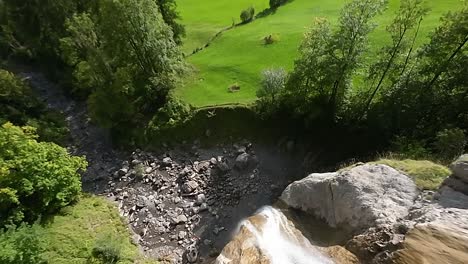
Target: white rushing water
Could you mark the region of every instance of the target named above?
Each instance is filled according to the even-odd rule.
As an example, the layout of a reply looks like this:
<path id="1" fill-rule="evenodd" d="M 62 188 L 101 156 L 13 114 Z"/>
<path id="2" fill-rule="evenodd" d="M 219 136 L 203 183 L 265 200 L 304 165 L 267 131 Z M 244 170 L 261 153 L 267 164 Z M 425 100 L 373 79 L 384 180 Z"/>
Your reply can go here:
<path id="1" fill-rule="evenodd" d="M 261 231 L 248 220 L 243 221 L 241 224 L 251 232 L 255 237 L 257 245 L 268 258 L 272 264 L 330 264 L 334 262 L 316 249 L 305 237 L 296 230 L 292 229 L 285 215 L 280 211 L 270 206 L 267 206 L 262 208 L 259 212 L 266 220 L 265 224 L 261 226 Z"/>

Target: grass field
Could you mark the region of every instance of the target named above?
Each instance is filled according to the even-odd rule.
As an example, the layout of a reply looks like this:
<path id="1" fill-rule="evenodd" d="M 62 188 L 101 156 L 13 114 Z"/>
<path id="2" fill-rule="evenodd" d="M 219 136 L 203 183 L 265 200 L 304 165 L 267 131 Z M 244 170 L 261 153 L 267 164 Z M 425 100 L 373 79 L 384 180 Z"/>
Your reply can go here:
<path id="1" fill-rule="evenodd" d="M 75 205 L 64 208 L 61 213 L 53 218 L 50 224 L 45 227 L 44 234 L 41 238 L 45 240 L 46 250 L 44 254 L 49 264 L 60 263 L 102 263 L 91 257 L 93 248 L 99 239 L 105 239 L 107 245 L 119 245 L 121 252 L 121 258 L 117 263 L 123 264 L 128 263 L 149 264 L 157 262 L 145 259 L 141 254 L 137 246 L 131 243 L 130 232 L 124 222 L 120 217 L 117 208 L 104 198 L 93 196 L 81 198 L 79 202 Z"/>
<path id="2" fill-rule="evenodd" d="M 344 0 L 323 0 L 319 1 L 301 0 L 295 0 L 278 9 L 276 13 L 256 20 L 249 24 L 236 27 L 224 33 L 207 48 L 192 56 L 188 57 L 188 61 L 195 67 L 195 73 L 185 79 L 184 84 L 176 90 L 176 94 L 185 101 L 197 107 L 211 105 L 235 103 L 251 103 L 257 98 L 255 94 L 259 84 L 261 70 L 271 67 L 283 67 L 290 70 L 297 55 L 297 49 L 301 41 L 306 28 L 312 24 L 315 17 L 324 17 L 336 24 L 339 12 L 345 2 Z M 188 0 L 179 0 L 178 4 L 182 18 L 182 23 L 186 25 L 187 35 L 184 46 L 185 51 L 201 46 L 213 35 L 219 30 L 232 24 L 232 18 L 238 19 L 241 10 L 251 5 L 255 7 L 257 13 L 267 6 L 268 0 L 199 0 L 195 2 Z M 440 16 L 450 10 L 456 10 L 463 3 L 458 0 L 433 0 L 426 3 L 432 9 L 424 20 L 422 25 L 419 43 L 425 42 L 428 33 L 438 25 Z M 390 0 L 388 9 L 375 20 L 380 26 L 370 35 L 371 50 L 376 52 L 389 38 L 385 31 L 385 27 L 390 23 L 399 7 L 399 0 Z M 280 37 L 277 43 L 265 46 L 262 39 L 269 34 L 276 34 Z M 241 88 L 239 92 L 229 93 L 227 88 L 234 83 L 239 84 Z"/>

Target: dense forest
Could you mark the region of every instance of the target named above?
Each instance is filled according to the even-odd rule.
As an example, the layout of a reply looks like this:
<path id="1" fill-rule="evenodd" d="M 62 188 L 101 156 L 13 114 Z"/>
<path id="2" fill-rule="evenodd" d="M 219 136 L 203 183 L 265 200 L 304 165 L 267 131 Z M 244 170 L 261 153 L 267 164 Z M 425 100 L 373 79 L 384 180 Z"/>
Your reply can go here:
<path id="1" fill-rule="evenodd" d="M 32 1 L 0 0 L 0 55 L 3 62 L 0 71 L 0 226 L 0 263 L 47 263 L 42 245 L 34 240 L 43 230 L 43 220 L 82 199 L 80 175 L 86 168 L 86 158 L 73 156 L 66 149 L 69 132 L 63 115 L 51 110 L 34 95 L 26 80 L 8 70 L 13 65 L 30 65 L 41 70 L 62 87 L 68 96 L 86 102 L 92 123 L 110 130 L 116 141 L 144 142 L 163 134 L 170 134 L 192 119 L 197 109 L 177 96 L 174 91 L 182 84 L 184 77 L 194 71 L 183 50 L 186 31 L 175 0 L 76 0 Z M 430 9 L 424 0 L 401 0 L 398 10 L 386 28 L 385 44 L 376 48 L 369 40 L 369 36 L 378 26 L 374 20 L 386 10 L 388 3 L 383 0 L 352 0 L 343 5 L 336 23 L 326 18 L 316 18 L 306 31 L 291 70 L 273 65 L 259 73 L 262 81 L 257 84 L 257 100 L 248 107 L 259 120 L 276 120 L 277 116 L 286 117 L 304 129 L 301 134 L 306 135 L 316 127 L 353 133 L 360 131 L 378 137 L 384 147 L 369 152 L 391 151 L 408 158 L 426 158 L 447 164 L 465 151 L 468 128 L 468 7 L 464 2 L 462 7 L 446 13 L 424 43 L 419 43 L 420 28 Z M 115 263 L 118 254 L 107 248 L 101 250 L 98 244 L 89 258 L 106 263 Z M 255 22 L 255 11 L 252 7 L 241 12 L 241 23 L 232 25 L 239 28 Z M 286 1 L 269 1 L 268 14 L 282 8 Z M 275 36 L 270 34 L 265 45 L 275 45 Z M 38 247 L 26 247 L 37 243 Z"/>

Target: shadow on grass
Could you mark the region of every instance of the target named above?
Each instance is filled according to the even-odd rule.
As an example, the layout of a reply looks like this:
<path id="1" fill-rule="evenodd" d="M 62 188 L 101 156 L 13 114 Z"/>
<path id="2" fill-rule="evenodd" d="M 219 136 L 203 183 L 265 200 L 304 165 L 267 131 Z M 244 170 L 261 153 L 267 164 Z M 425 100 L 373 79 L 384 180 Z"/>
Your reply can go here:
<path id="1" fill-rule="evenodd" d="M 289 0 L 279 6 L 274 8 L 271 7 L 266 9 L 265 9 L 256 15 L 255 18 L 261 18 L 266 17 L 270 15 L 274 15 L 276 13 L 277 9 L 281 7 L 294 1 L 295 0 Z"/>

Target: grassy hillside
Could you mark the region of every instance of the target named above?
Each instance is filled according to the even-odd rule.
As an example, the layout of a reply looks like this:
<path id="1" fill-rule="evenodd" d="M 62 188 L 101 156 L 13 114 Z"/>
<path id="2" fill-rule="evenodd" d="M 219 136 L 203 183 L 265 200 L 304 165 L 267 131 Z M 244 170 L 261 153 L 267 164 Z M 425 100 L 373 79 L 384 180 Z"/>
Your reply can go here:
<path id="1" fill-rule="evenodd" d="M 240 23 L 240 12 L 244 9 L 253 6 L 258 14 L 259 10 L 263 10 L 268 7 L 269 0 L 235 0 L 237 1 L 227 0 L 216 1 L 212 0 L 200 0 L 196 1 L 190 0 L 178 0 L 177 3 L 180 14 L 183 19 L 182 22 L 185 26 L 187 35 L 184 44 L 183 50 L 185 53 L 189 53 L 194 50 L 194 49 L 205 45 L 208 40 L 219 31 L 224 28 L 231 26 L 234 23 Z"/>
<path id="2" fill-rule="evenodd" d="M 146 264 L 156 264 L 156 261 L 144 258 L 136 245 L 131 242 L 131 234 L 125 222 L 120 216 L 116 207 L 104 198 L 85 195 L 76 204 L 62 209 L 60 213 L 47 219 L 43 219 L 45 223 L 41 224 L 37 223 L 32 226 L 22 226 L 17 229 L 0 230 L 0 263 L 14 264 L 19 263 L 39 263 L 60 264 L 64 263 L 83 264 L 99 264 L 108 263 L 123 264 L 127 263 Z"/>
<path id="3" fill-rule="evenodd" d="M 256 20 L 249 24 L 240 26 L 226 32 L 207 48 L 187 59 L 195 66 L 196 70 L 193 76 L 187 77 L 184 84 L 176 91 L 178 95 L 187 102 L 197 106 L 201 106 L 230 103 L 249 103 L 255 100 L 255 93 L 259 83 L 261 70 L 271 67 L 284 67 L 291 70 L 305 29 L 313 23 L 315 17 L 325 17 L 336 23 L 340 10 L 346 1 L 342 0 L 322 0 L 318 1 L 302 0 L 295 0 L 279 8 L 276 13 Z M 253 0 L 232 1 L 228 0 L 200 0 L 195 2 L 187 0 L 179 0 L 178 3 L 182 18 L 182 22 L 186 25 L 187 35 L 185 42 L 185 50 L 199 46 L 219 29 L 232 24 L 232 17 L 238 18 L 240 11 L 251 4 L 255 6 L 258 12 L 267 5 L 267 1 Z M 431 10 L 422 25 L 419 44 L 425 40 L 428 33 L 438 25 L 440 16 L 450 10 L 456 10 L 462 3 L 458 0 L 432 0 L 427 2 Z M 399 0 L 390 0 L 389 7 L 377 20 L 379 26 L 371 36 L 371 50 L 377 50 L 389 39 L 385 31 L 385 26 L 389 24 L 399 6 Z M 280 41 L 274 44 L 265 46 L 262 39 L 269 34 L 278 34 Z M 229 93 L 227 87 L 237 82 L 241 87 L 240 91 L 235 93 Z"/>

